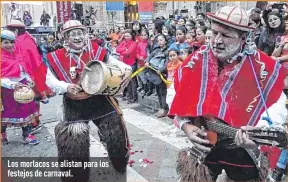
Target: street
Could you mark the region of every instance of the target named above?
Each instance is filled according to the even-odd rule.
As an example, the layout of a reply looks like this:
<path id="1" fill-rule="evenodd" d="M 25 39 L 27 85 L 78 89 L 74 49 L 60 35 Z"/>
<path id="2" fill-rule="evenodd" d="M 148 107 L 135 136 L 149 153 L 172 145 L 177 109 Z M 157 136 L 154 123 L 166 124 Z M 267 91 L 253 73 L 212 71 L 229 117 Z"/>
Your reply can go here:
<path id="1" fill-rule="evenodd" d="M 178 181 L 178 176 L 176 172 L 176 161 L 177 155 L 180 149 L 187 147 L 191 145 L 185 137 L 178 136 L 169 129 L 172 123 L 172 122 L 169 118 L 156 119 L 151 111 L 137 104 L 132 104 L 128 105 L 119 99 L 121 107 L 123 111 L 130 140 L 132 146 L 130 152 L 130 162 L 135 160 L 131 167 L 127 165 L 127 181 L 140 182 L 174 182 Z M 51 99 L 49 104 L 41 104 L 41 110 L 42 116 L 41 120 L 44 126 L 36 135 L 38 140 L 40 140 L 40 144 L 34 146 L 22 144 L 22 133 L 21 129 L 9 128 L 7 132 L 9 143 L 10 144 L 2 146 L 2 157 L 57 157 L 57 149 L 54 137 L 54 128 L 61 116 L 61 96 L 56 97 Z M 90 121 L 90 143 L 91 141 L 90 154 L 91 157 L 106 157 L 107 153 L 104 146 L 100 143 L 97 131 L 97 127 Z M 150 161 L 146 166 L 141 166 L 139 160 L 146 159 Z M 224 172 L 218 179 L 217 181 L 224 181 L 225 175 Z"/>
<path id="2" fill-rule="evenodd" d="M 169 134 L 167 128 L 173 123 L 169 118 L 160 119 L 156 119 L 150 111 L 143 108 L 137 104 L 132 104 L 128 105 L 119 99 L 126 123 L 130 142 L 132 146 L 130 151 L 131 153 L 130 160 L 135 162 L 132 166 L 128 166 L 128 170 L 127 181 L 166 181 L 177 181 L 178 179 L 175 168 L 176 159 L 179 149 L 190 146 L 188 140 L 183 137 L 176 137 L 175 134 Z M 41 122 L 45 125 L 36 136 L 39 141 L 40 139 L 40 144 L 34 146 L 22 144 L 22 129 L 9 128 L 7 132 L 9 144 L 2 147 L 2 157 L 57 157 L 57 149 L 54 138 L 54 127 L 58 122 L 61 115 L 60 107 L 61 108 L 62 97 L 60 96 L 51 99 L 49 104 L 41 104 Z M 99 139 L 96 126 L 90 121 L 90 136 L 91 142 L 90 153 L 91 157 L 105 157 L 107 153 L 103 145 L 99 141 Z M 139 159 L 147 159 L 152 163 L 147 165 L 147 167 L 140 167 Z"/>

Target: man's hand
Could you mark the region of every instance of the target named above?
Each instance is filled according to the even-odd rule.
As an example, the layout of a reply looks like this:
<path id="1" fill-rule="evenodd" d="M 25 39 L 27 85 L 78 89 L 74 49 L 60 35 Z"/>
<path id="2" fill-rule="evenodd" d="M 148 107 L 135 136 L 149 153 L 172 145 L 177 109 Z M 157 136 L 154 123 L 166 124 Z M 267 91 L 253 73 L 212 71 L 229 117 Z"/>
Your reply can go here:
<path id="1" fill-rule="evenodd" d="M 125 74 L 124 72 L 124 77 L 121 82 L 121 86 L 123 89 L 128 86 L 129 83 L 131 79 L 132 71 L 130 70 L 126 70 Z"/>
<path id="2" fill-rule="evenodd" d="M 149 63 L 147 61 L 144 65 L 144 67 L 147 67 L 145 68 L 149 67 Z"/>
<path id="3" fill-rule="evenodd" d="M 67 90 L 68 93 L 72 95 L 77 95 L 82 89 L 79 85 L 73 84 L 69 84 Z"/>
<path id="4" fill-rule="evenodd" d="M 234 140 L 237 146 L 245 148 L 254 149 L 252 148 L 256 148 L 259 146 L 256 143 L 249 139 L 247 138 L 249 137 L 245 131 L 249 131 L 257 129 L 259 129 L 258 127 L 248 126 L 245 126 L 241 127 L 237 132 Z"/>
<path id="5" fill-rule="evenodd" d="M 182 127 L 183 130 L 186 134 L 189 139 L 195 146 L 197 148 L 203 151 L 209 152 L 212 149 L 203 145 L 203 144 L 207 144 L 206 145 L 210 143 L 209 141 L 201 138 L 198 136 L 203 136 L 203 137 L 207 136 L 207 133 L 203 131 L 199 128 L 191 124 L 185 123 Z"/>

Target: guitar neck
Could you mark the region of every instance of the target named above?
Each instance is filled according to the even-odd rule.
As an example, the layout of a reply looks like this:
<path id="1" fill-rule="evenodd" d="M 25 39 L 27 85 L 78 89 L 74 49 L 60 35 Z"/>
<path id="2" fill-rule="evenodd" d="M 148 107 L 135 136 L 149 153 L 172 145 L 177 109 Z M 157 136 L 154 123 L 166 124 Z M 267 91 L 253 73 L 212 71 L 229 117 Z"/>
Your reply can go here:
<path id="1" fill-rule="evenodd" d="M 231 137 L 235 137 L 236 133 L 239 130 L 237 129 L 232 127 L 224 124 L 222 123 L 211 121 L 206 120 L 206 125 L 207 129 L 218 133 L 221 134 Z"/>

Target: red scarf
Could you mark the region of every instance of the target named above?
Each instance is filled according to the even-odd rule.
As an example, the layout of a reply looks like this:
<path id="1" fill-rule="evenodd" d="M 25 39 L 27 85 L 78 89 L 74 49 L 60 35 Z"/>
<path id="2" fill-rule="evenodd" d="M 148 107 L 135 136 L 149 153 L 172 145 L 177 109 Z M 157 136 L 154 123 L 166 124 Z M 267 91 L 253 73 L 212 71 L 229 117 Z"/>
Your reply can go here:
<path id="1" fill-rule="evenodd" d="M 14 52 L 9 52 L 4 49 L 1 49 L 1 78 L 19 78 L 20 76 L 20 69 L 19 64 L 26 72 L 25 68 L 27 67 L 22 63 L 24 62 L 19 59 L 19 56 L 17 60 Z"/>

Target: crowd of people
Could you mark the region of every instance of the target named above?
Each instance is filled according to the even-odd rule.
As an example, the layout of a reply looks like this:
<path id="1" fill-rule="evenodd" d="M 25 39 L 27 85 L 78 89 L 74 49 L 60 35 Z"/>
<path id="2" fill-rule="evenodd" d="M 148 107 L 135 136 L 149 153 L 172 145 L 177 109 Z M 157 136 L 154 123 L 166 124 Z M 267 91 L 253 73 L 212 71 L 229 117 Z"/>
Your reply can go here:
<path id="1" fill-rule="evenodd" d="M 29 143 L 34 145 L 40 143 L 33 134 L 40 126 L 40 102 L 48 103 L 48 98 L 66 90 L 48 76 L 53 89 L 44 89 L 38 78 L 43 77 L 33 71 L 38 69 L 44 63 L 46 67 L 52 70 L 55 76 L 55 65 L 51 65 L 51 59 L 55 59 L 55 51 L 67 50 L 67 54 L 77 54 L 79 45 L 84 41 L 85 37 L 90 39 L 91 43 L 105 48 L 110 56 L 129 67 L 136 76 L 132 77 L 129 83 L 121 95 L 122 100 L 130 104 L 138 102 L 138 95 L 144 98 L 153 95 L 157 95 L 160 108 L 155 115 L 159 118 L 169 116 L 173 121 L 173 126 L 182 129 L 196 148 L 206 151 L 210 151 L 206 144 L 210 142 L 197 136 L 206 134 L 195 123 L 205 119 L 207 114 L 212 115 L 234 127 L 278 125 L 284 127 L 287 115 L 286 106 L 288 83 L 286 78 L 288 62 L 288 13 L 284 6 L 276 6 L 269 3 L 264 11 L 258 8 L 253 8 L 248 16 L 242 8 L 228 6 L 221 8 L 214 14 L 206 14 L 200 13 L 194 18 L 167 19 L 159 17 L 144 24 L 138 21 L 134 21 L 130 28 L 123 26 L 112 29 L 103 34 L 98 30 L 92 30 L 86 35 L 82 26 L 77 24 L 81 32 L 67 28 L 67 33 L 59 32 L 42 37 L 38 44 L 25 30 L 25 25 L 17 20 L 13 20 L 7 27 L 9 31 L 2 31 L 1 37 L 2 43 L 2 70 L 1 74 L 2 110 L 2 142 L 7 144 L 6 127 L 17 123 L 23 130 L 24 143 Z M 242 148 L 255 148 L 256 144 L 243 135 L 244 128 L 236 133 L 236 138 L 232 143 L 238 146 L 232 149 L 220 145 L 214 153 L 220 155 L 211 155 L 207 157 L 209 172 L 202 174 L 205 170 L 198 167 L 187 169 L 183 168 L 179 169 L 183 182 L 188 179 L 198 181 L 205 178 L 210 179 L 207 175 L 209 173 L 213 182 L 224 168 L 230 179 L 237 181 L 246 181 L 260 178 L 256 164 L 250 161 L 249 155 Z M 261 151 L 270 159 L 271 180 L 280 181 L 285 172 L 287 164 L 287 150 L 280 150 L 276 147 L 261 147 Z M 37 101 L 23 107 L 13 100 L 12 91 L 24 84 L 33 84 L 40 90 Z M 72 84 L 67 88 L 69 95 L 82 89 Z M 198 176 L 191 176 L 186 170 L 199 170 Z M 250 101 L 256 99 L 257 106 L 250 107 Z M 9 111 L 12 106 L 24 112 Z M 24 61 L 20 58 L 25 57 L 32 61 Z M 251 167 L 243 169 L 240 164 Z M 102 126 L 98 123 L 95 119 L 95 125 Z M 67 79 L 64 74 L 62 82 Z M 263 107 L 271 113 L 264 112 Z M 63 147 L 60 140 L 58 145 Z M 185 151 L 180 154 L 188 155 Z M 245 93 L 249 87 L 249 93 Z"/>

